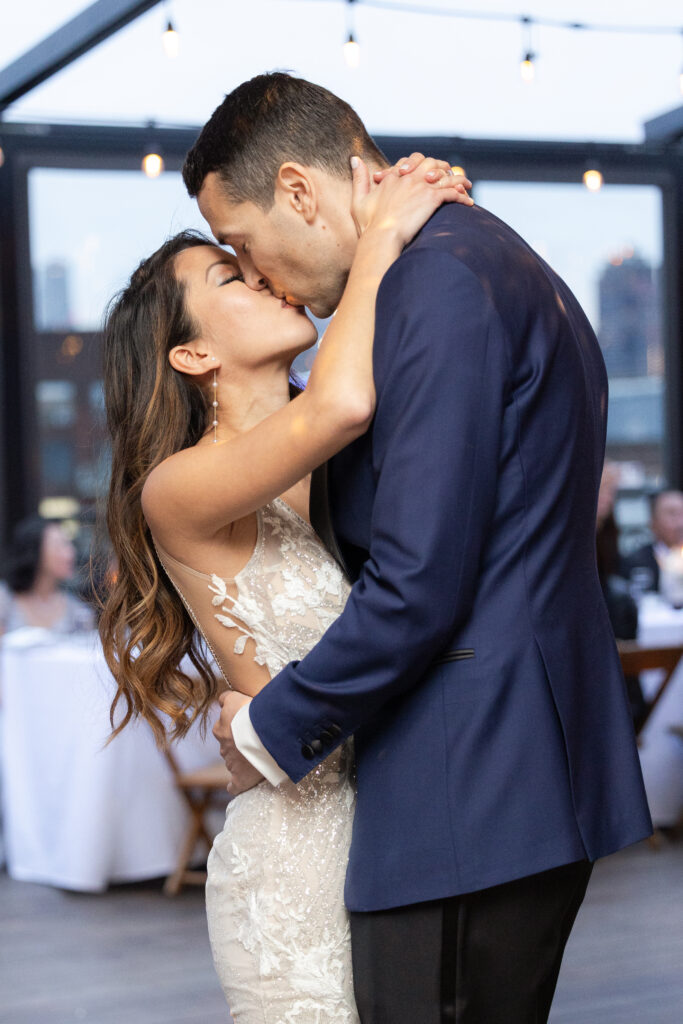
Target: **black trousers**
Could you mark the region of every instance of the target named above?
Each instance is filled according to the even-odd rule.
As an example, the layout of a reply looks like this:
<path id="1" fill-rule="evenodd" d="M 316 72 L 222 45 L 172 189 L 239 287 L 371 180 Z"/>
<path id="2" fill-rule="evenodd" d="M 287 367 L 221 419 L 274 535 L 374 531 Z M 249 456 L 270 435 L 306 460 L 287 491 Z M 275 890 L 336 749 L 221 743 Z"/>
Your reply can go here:
<path id="1" fill-rule="evenodd" d="M 585 894 L 593 864 L 580 861 L 474 893 L 384 911 L 350 914 L 355 994 L 362 1024 L 543 1024 L 547 1021 L 566 943 Z"/>

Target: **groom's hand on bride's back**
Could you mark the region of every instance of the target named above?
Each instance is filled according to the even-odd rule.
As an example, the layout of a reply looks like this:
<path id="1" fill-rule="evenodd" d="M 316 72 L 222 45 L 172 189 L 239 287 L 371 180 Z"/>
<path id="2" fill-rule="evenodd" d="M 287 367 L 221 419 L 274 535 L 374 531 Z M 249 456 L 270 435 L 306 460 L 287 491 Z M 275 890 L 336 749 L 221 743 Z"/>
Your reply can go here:
<path id="1" fill-rule="evenodd" d="M 229 780 L 226 788 L 231 796 L 235 796 L 253 787 L 263 780 L 263 776 L 240 752 L 235 745 L 232 732 L 232 721 L 239 710 L 250 702 L 251 698 L 236 691 L 226 690 L 217 698 L 221 708 L 220 715 L 212 729 L 213 734 L 219 742 L 220 751 L 229 773 Z"/>

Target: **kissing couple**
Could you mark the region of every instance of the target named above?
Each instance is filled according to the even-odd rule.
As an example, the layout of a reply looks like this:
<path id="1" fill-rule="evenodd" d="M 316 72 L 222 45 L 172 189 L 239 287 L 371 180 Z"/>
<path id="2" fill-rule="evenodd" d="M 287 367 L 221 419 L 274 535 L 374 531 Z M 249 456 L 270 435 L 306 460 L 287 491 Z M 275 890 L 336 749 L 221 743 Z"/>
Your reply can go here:
<path id="1" fill-rule="evenodd" d="M 183 231 L 143 262 L 109 309 L 105 332 L 105 396 L 113 456 L 107 522 L 120 568 L 99 626 L 127 722 L 142 715 L 165 743 L 164 713 L 175 737 L 221 704 L 214 730 L 230 773 L 227 818 L 208 859 L 207 912 L 214 962 L 236 1024 L 537 1024 L 547 1021 L 565 946 L 596 859 L 648 836 L 651 828 L 622 674 L 596 569 L 595 522 L 606 430 L 607 376 L 596 337 L 570 289 L 513 230 L 467 198 L 466 182 L 442 162 L 416 154 L 391 168 L 350 106 L 320 86 L 277 72 L 241 84 L 215 111 L 186 158 L 182 176 L 217 241 Z M 304 306 L 321 318 L 337 312 L 320 345 L 305 389 L 290 374 L 292 361 L 317 340 Z"/>

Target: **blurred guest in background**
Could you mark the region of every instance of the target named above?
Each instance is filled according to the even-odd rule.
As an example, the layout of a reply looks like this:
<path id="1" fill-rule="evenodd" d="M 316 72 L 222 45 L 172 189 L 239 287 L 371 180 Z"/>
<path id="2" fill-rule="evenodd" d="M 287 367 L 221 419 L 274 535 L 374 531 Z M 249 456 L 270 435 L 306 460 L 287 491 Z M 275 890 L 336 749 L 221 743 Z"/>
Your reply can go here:
<path id="1" fill-rule="evenodd" d="M 618 529 L 614 515 L 614 506 L 620 479 L 620 470 L 617 463 L 605 461 L 599 488 L 596 521 L 598 569 L 602 580 L 619 572 L 620 560 L 618 545 Z"/>
<path id="2" fill-rule="evenodd" d="M 672 490 L 664 490 L 651 497 L 651 528 L 653 540 L 635 551 L 624 559 L 624 575 L 633 580 L 642 591 L 660 591 L 660 565 L 673 548 L 683 548 L 683 492 Z"/>
<path id="3" fill-rule="evenodd" d="M 610 620 L 616 639 L 631 640 L 636 638 L 638 622 L 638 608 L 625 580 L 620 576 L 621 560 L 619 552 L 619 532 L 614 513 L 614 505 L 619 485 L 620 471 L 617 463 L 605 462 L 600 485 L 597 510 L 596 551 L 599 576 Z M 629 702 L 636 732 L 644 720 L 647 707 L 638 676 L 626 676 L 626 683 Z"/>
<path id="4" fill-rule="evenodd" d="M 75 548 L 61 523 L 34 516 L 22 520 L 15 528 L 11 544 L 2 565 L 0 574 L 4 580 L 0 585 L 0 634 L 26 626 L 35 626 L 66 634 L 95 628 L 94 612 L 71 593 L 66 592 L 63 585 L 74 577 L 76 557 Z"/>

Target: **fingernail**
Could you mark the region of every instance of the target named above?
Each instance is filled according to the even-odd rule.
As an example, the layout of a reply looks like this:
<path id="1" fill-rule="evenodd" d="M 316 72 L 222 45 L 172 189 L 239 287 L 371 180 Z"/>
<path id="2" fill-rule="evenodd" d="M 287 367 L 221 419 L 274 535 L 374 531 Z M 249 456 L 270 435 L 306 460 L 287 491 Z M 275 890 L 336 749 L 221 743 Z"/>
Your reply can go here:
<path id="1" fill-rule="evenodd" d="M 354 155 L 350 159 L 351 168 L 355 170 L 358 167 L 360 162 L 358 157 Z"/>

